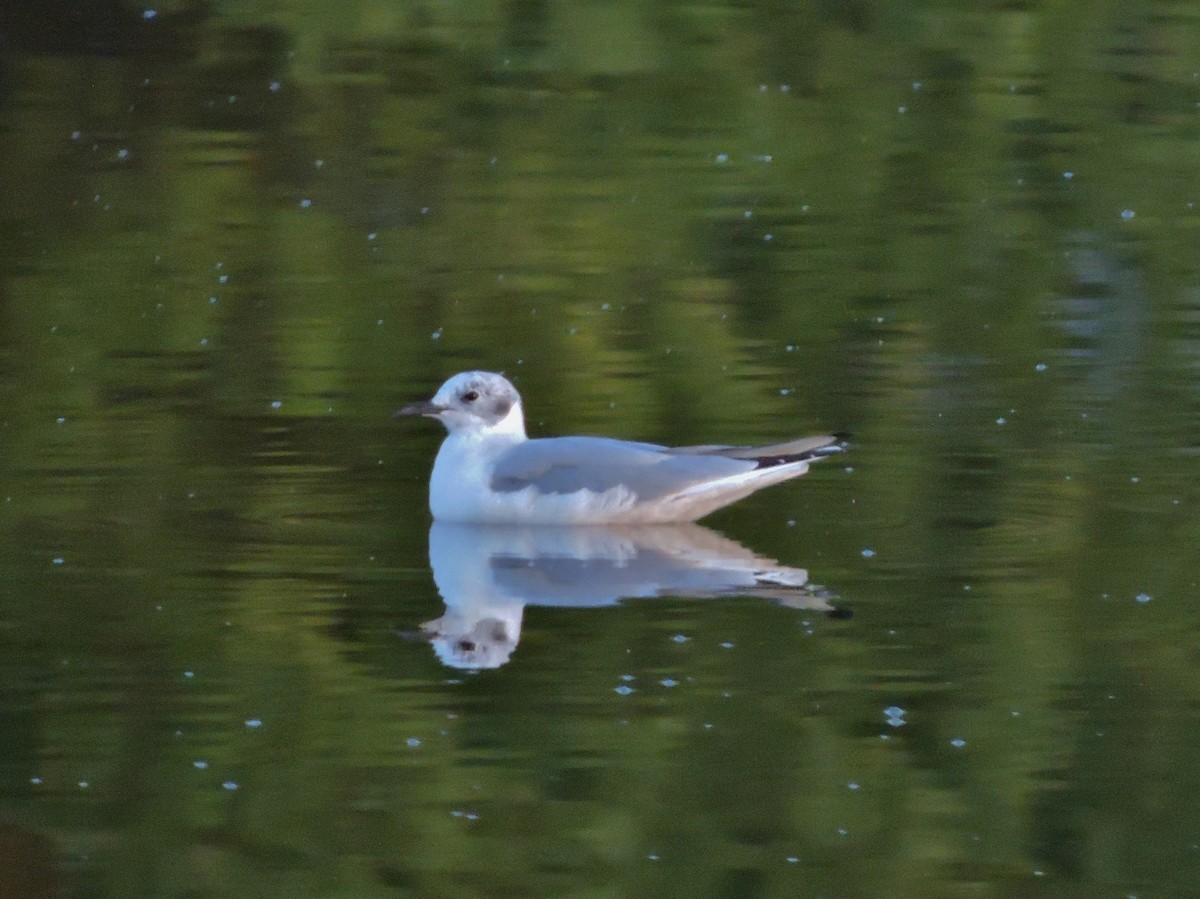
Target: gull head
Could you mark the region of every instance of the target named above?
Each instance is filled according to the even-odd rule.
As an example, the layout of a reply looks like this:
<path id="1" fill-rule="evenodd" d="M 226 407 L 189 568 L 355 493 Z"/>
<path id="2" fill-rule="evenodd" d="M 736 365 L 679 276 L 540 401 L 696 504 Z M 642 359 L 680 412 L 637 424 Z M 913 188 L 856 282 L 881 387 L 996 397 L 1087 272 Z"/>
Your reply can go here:
<path id="1" fill-rule="evenodd" d="M 455 375 L 445 382 L 431 400 L 412 404 L 398 410 L 397 415 L 422 415 L 440 420 L 451 434 L 459 433 L 483 435 L 501 434 L 521 437 L 525 436 L 523 412 L 519 394 L 510 382 L 501 374 L 481 371 L 470 371 Z"/>

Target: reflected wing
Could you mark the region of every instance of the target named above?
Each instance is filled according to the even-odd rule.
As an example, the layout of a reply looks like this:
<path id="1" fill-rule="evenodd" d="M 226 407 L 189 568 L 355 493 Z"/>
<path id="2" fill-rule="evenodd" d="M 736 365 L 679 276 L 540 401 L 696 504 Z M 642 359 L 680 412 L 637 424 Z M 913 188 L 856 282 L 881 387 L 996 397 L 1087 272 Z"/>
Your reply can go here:
<path id="1" fill-rule="evenodd" d="M 491 486 L 498 491 L 517 491 L 532 487 L 541 493 L 567 494 L 585 490 L 601 493 L 621 487 L 644 501 L 671 495 L 692 486 L 752 471 L 759 465 L 756 460 L 699 452 L 678 453 L 657 445 L 588 437 L 565 437 L 529 440 L 515 446 L 497 460 Z"/>

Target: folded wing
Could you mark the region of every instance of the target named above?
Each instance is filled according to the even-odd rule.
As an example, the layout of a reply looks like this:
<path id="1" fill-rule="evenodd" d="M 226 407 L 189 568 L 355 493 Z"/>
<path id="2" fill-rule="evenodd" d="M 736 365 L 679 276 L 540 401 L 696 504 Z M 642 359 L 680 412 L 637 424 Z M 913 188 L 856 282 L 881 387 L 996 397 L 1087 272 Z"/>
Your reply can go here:
<path id="1" fill-rule="evenodd" d="M 568 494 L 583 490 L 600 493 L 619 488 L 636 495 L 641 503 L 670 496 L 699 485 L 714 483 L 759 469 L 812 459 L 841 450 L 835 437 L 806 438 L 762 447 L 702 446 L 668 448 L 658 445 L 592 437 L 567 437 L 529 440 L 518 444 L 497 460 L 491 486 L 499 492 L 519 491 L 531 487 L 542 494 Z"/>

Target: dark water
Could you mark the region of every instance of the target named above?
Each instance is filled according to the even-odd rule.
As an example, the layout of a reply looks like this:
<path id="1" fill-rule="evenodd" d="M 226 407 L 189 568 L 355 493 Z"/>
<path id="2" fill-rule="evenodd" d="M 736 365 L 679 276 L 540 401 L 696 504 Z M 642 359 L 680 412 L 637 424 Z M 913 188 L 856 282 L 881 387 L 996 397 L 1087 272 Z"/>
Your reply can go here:
<path id="1" fill-rule="evenodd" d="M 712 896 L 1189 895 L 1200 880 L 1200 669 L 1197 565 L 1200 561 L 1200 21 L 1187 4 L 472 4 L 312 3 L 287 13 L 242 3 L 61 3 L 0 11 L 0 896 Z M 852 433 L 850 453 L 706 520 L 708 530 L 664 537 L 431 538 L 424 487 L 440 435 L 432 422 L 392 421 L 391 411 L 461 369 L 504 369 L 523 393 L 534 434 L 594 433 L 665 442 L 764 442 L 833 429 Z M 807 590 L 714 589 L 693 570 L 662 572 L 681 548 L 727 571 L 758 557 L 807 572 Z M 457 625 L 500 643 L 486 669 L 462 670 L 435 635 Z"/>

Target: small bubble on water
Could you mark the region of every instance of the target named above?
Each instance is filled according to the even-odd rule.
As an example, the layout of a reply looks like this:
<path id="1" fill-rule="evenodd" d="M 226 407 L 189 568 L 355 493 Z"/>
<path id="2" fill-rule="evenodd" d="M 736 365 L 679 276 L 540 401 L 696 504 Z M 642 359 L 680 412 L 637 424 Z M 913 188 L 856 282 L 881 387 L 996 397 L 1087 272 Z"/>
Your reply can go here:
<path id="1" fill-rule="evenodd" d="M 681 634 L 676 634 L 672 637 L 672 641 L 678 644 L 689 642 L 691 638 L 685 635 Z"/>
<path id="2" fill-rule="evenodd" d="M 624 685 L 620 685 L 614 688 L 614 692 L 622 696 L 628 696 L 635 692 L 634 688 Z"/>
<path id="3" fill-rule="evenodd" d="M 222 786 L 224 790 L 231 791 L 236 791 L 239 787 L 238 783 L 232 780 L 223 782 Z"/>
<path id="4" fill-rule="evenodd" d="M 1132 220 L 1136 215 L 1135 211 L 1131 209 L 1125 209 L 1120 214 L 1121 218 L 1126 221 Z"/>
<path id="5" fill-rule="evenodd" d="M 868 559 L 875 556 L 875 550 L 868 548 L 864 548 L 861 552 L 861 556 Z"/>
<path id="6" fill-rule="evenodd" d="M 1144 604 L 1148 603 L 1152 600 L 1152 596 L 1147 593 L 1143 592 L 1135 595 L 1135 601 L 1140 604 Z"/>
<path id="7" fill-rule="evenodd" d="M 961 748 L 966 745 L 966 741 L 961 738 L 955 738 L 950 741 L 950 745 L 956 748 Z"/>
<path id="8" fill-rule="evenodd" d="M 271 402 L 271 408 L 277 410 L 282 407 L 282 401 L 276 400 Z"/>

